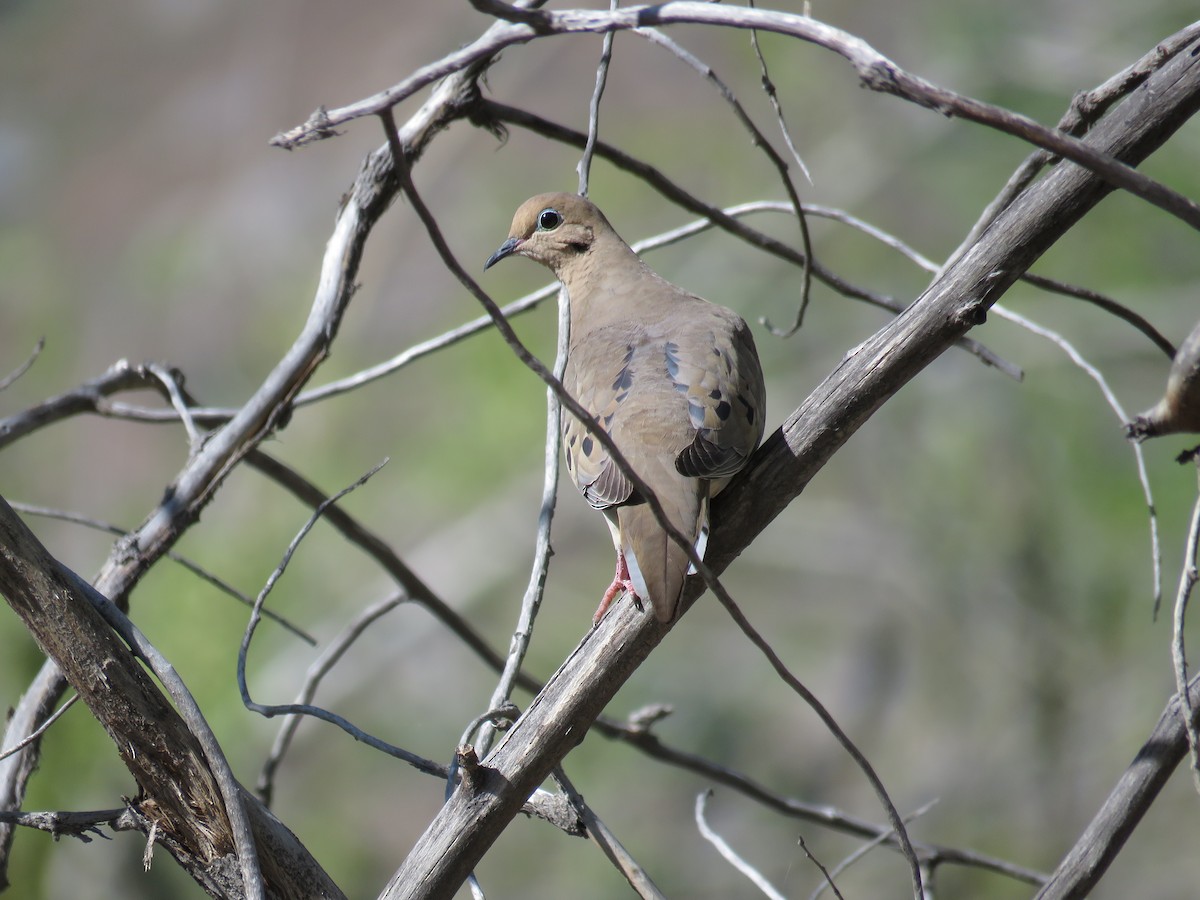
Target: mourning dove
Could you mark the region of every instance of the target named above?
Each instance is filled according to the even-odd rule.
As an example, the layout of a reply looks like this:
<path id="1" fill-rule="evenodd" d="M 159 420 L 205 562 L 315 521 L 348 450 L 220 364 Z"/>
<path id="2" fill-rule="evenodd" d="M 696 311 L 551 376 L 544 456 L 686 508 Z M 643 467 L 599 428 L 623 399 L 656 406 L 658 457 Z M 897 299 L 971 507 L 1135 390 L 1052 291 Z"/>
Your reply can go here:
<path id="1" fill-rule="evenodd" d="M 693 295 L 656 275 L 621 239 L 598 208 L 582 196 L 552 192 L 531 198 L 517 209 L 507 241 L 486 261 L 485 268 L 511 255 L 525 256 L 551 269 L 567 290 L 572 322 L 563 386 L 592 416 L 658 500 L 672 526 L 692 541 L 701 556 L 707 532 L 709 501 L 747 461 L 764 431 L 765 386 L 752 335 L 745 321 L 734 312 Z M 616 575 L 594 616 L 597 623 L 622 589 L 650 603 L 660 622 L 674 619 L 690 564 L 687 554 L 663 529 L 649 506 L 601 445 L 574 416 L 563 416 L 563 436 L 567 467 L 584 498 L 606 516 L 617 553 Z"/>
<path id="2" fill-rule="evenodd" d="M 1139 415 L 1125 426 L 1128 437 L 1140 442 L 1149 437 L 1185 432 L 1200 432 L 1200 324 L 1199 322 L 1177 351 L 1169 373 L 1165 394 L 1155 406 Z"/>

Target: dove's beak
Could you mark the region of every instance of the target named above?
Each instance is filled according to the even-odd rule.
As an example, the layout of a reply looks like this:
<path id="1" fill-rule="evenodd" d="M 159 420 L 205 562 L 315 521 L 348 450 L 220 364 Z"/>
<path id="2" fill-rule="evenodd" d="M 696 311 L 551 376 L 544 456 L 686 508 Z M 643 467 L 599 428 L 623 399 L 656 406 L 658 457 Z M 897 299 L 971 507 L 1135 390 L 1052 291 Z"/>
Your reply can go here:
<path id="1" fill-rule="evenodd" d="M 522 238 L 510 237 L 486 260 L 484 267 L 485 270 L 501 260 L 513 254 L 523 242 Z"/>

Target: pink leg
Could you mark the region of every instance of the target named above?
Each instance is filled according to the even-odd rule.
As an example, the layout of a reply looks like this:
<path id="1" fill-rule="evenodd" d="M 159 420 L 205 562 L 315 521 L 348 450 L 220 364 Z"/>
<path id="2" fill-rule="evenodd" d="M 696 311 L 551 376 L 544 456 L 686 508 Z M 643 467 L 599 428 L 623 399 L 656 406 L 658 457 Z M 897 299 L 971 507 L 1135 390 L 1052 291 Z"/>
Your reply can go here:
<path id="1" fill-rule="evenodd" d="M 618 548 L 616 570 L 612 584 L 606 590 L 598 607 L 593 616 L 593 624 L 598 625 L 613 601 L 623 592 L 628 592 L 636 601 L 637 597 L 636 591 L 628 570 L 627 564 L 622 551 Z"/>

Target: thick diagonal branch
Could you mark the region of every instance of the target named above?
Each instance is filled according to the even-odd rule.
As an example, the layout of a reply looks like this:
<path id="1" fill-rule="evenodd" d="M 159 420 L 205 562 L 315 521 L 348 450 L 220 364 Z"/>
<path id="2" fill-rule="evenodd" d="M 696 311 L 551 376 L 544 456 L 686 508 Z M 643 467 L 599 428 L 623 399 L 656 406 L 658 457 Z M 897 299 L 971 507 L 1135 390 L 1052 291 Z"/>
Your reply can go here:
<path id="1" fill-rule="evenodd" d="M 141 792 L 133 807 L 143 818 L 156 825 L 163 844 L 198 883 L 214 897 L 244 897 L 242 882 L 221 794 L 198 740 L 131 653 L 77 588 L 74 578 L 57 563 L 0 497 L 0 590 L 48 657 L 56 659 L 63 674 L 109 734 Z M 250 817 L 269 897 L 341 898 L 342 894 L 293 834 L 243 789 L 240 795 Z"/>
<path id="2" fill-rule="evenodd" d="M 715 527 L 708 560 L 718 574 L 797 496 L 831 456 L 884 402 L 985 316 L 986 312 L 1029 266 L 1113 188 L 1098 176 L 1073 164 L 1062 164 L 1013 202 L 971 248 L 937 278 L 915 303 L 849 356 L 757 452 L 747 470 L 714 504 Z M 475 779 L 461 783 L 380 896 L 387 898 L 450 896 L 519 809 L 522 802 L 584 734 L 594 718 L 665 633 L 651 617 L 639 616 L 625 605 L 584 639 L 497 747 Z M 1090 147 L 1133 166 L 1143 161 L 1200 108 L 1200 60 L 1185 51 L 1157 73 L 1087 136 Z"/>

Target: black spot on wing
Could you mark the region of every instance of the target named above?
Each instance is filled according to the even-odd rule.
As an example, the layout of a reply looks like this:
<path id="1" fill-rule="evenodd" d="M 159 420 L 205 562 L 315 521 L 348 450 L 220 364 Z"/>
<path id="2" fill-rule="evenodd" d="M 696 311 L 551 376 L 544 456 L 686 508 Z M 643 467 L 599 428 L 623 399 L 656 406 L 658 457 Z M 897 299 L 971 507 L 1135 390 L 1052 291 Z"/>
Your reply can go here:
<path id="1" fill-rule="evenodd" d="M 745 461 L 745 457 L 734 449 L 720 447 L 707 439 L 701 434 L 697 434 L 693 441 L 678 454 L 675 461 L 676 470 L 685 477 L 714 478 L 732 474 L 741 469 Z"/>
<path id="2" fill-rule="evenodd" d="M 667 369 L 668 373 L 673 380 L 677 380 L 679 376 L 679 370 L 680 364 L 678 354 L 679 347 L 674 341 L 668 341 L 663 346 Z"/>
<path id="3" fill-rule="evenodd" d="M 628 344 L 622 367 L 618 373 L 611 386 L 613 391 L 627 393 L 633 383 L 633 376 L 630 364 L 634 354 L 634 347 Z"/>

